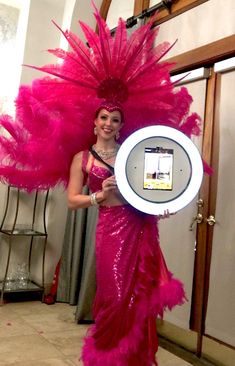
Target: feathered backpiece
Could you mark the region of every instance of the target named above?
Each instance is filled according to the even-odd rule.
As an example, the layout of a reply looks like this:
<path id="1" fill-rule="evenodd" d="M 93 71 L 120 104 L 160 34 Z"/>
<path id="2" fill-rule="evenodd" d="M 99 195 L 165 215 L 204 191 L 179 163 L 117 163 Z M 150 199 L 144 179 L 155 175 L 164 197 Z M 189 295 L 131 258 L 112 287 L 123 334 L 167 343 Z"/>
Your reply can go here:
<path id="1" fill-rule="evenodd" d="M 124 116 L 124 127 L 122 128 L 120 142 L 137 129 L 151 125 L 161 124 L 177 128 L 189 136 L 200 133 L 199 123 L 200 119 L 196 113 L 189 115 L 189 110 L 192 99 L 186 88 L 176 89 L 170 79 L 169 71 L 172 65 L 166 62 L 161 62 L 162 58 L 172 46 L 165 42 L 155 46 L 158 28 L 153 28 L 151 21 L 137 29 L 128 37 L 125 22 L 120 19 L 113 38 L 108 27 L 93 3 L 94 9 L 94 14 L 97 21 L 99 33 L 94 32 L 87 24 L 79 22 L 87 41 L 86 45 L 76 35 L 68 31 L 61 31 L 69 44 L 71 50 L 54 49 L 48 51 L 58 57 L 62 62 L 41 67 L 32 67 L 51 75 L 43 78 L 35 79 L 31 85 L 20 87 L 16 103 L 16 116 L 14 121 L 10 116 L 0 116 L 0 123 L 3 133 L 0 137 L 0 178 L 2 182 L 14 185 L 29 191 L 36 189 L 47 189 L 61 183 L 66 186 L 68 181 L 70 164 L 73 157 L 77 152 L 89 148 L 94 142 L 95 137 L 93 133 L 95 111 L 104 103 L 110 103 L 121 106 Z"/>

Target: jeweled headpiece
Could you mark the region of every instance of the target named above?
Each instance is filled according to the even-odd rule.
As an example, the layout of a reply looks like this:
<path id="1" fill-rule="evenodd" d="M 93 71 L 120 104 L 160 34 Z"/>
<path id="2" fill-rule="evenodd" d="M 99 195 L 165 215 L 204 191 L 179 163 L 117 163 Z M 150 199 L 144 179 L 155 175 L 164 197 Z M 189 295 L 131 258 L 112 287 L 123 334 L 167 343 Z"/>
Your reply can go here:
<path id="1" fill-rule="evenodd" d="M 199 118 L 197 114 L 188 115 L 192 99 L 186 88 L 176 89 L 170 79 L 169 71 L 172 64 L 160 61 L 171 47 L 167 42 L 155 45 L 158 28 L 154 28 L 151 21 L 137 29 L 128 37 L 125 22 L 120 18 L 114 38 L 93 2 L 99 33 L 94 32 L 87 24 L 79 22 L 88 43 L 83 43 L 76 35 L 68 31 L 63 31 L 56 25 L 60 29 L 70 46 L 71 51 L 65 51 L 59 48 L 48 51 L 61 59 L 61 63 L 34 68 L 54 76 L 35 79 L 30 86 L 21 86 L 16 102 L 16 117 L 15 121 L 8 116 L 1 116 L 0 123 L 11 136 L 0 136 L 0 177 L 2 181 L 30 190 L 37 188 L 44 189 L 54 186 L 59 183 L 67 184 L 69 173 L 69 168 L 72 158 L 77 152 L 89 148 L 94 141 L 93 129 L 94 117 L 95 112 L 102 106 L 116 106 L 124 115 L 125 122 L 122 131 L 122 140 L 139 128 L 150 125 L 162 124 L 177 128 L 188 135 L 199 134 Z"/>
<path id="2" fill-rule="evenodd" d="M 99 112 L 103 109 L 105 109 L 110 112 L 117 111 L 119 111 L 121 115 L 122 122 L 124 122 L 124 116 L 122 106 L 121 104 L 117 102 L 113 102 L 103 101 L 98 107 L 96 111 L 95 112 L 95 117 L 97 117 Z"/>

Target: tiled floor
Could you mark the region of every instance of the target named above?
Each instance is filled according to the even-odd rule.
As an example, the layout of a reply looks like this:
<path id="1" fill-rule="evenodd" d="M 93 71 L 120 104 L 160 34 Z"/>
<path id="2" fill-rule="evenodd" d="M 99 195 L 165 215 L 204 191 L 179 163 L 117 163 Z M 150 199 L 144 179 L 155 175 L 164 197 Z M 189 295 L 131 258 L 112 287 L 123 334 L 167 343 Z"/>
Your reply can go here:
<path id="1" fill-rule="evenodd" d="M 8 303 L 0 307 L 0 366 L 6 366 L 10 365 L 19 366 L 78 366 L 83 364 L 78 360 L 82 344 L 82 340 L 88 326 L 75 324 L 74 315 L 75 308 L 67 304 L 58 303 L 49 306 L 38 301 L 25 302 Z M 161 348 L 158 350 L 158 358 L 159 366 L 190 366 L 190 364 Z"/>

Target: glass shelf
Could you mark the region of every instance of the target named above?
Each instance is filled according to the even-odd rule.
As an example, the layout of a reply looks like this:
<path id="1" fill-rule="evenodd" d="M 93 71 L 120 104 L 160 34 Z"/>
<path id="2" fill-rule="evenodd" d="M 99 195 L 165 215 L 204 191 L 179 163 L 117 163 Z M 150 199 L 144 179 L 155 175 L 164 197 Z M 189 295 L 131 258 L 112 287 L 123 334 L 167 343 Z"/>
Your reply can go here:
<path id="1" fill-rule="evenodd" d="M 8 235 L 25 236 L 47 236 L 47 234 L 46 233 L 35 230 L 30 229 L 26 228 L 21 228 L 19 229 L 15 228 L 14 230 L 10 229 L 0 229 L 0 232 L 5 234 Z"/>
<path id="2" fill-rule="evenodd" d="M 28 292 L 35 291 L 44 291 L 44 288 L 33 281 L 27 281 L 27 283 L 21 284 L 18 283 L 18 281 L 11 280 L 13 281 L 7 281 L 5 284 L 4 293 Z M 3 281 L 0 281 L 0 292 L 2 291 Z"/>

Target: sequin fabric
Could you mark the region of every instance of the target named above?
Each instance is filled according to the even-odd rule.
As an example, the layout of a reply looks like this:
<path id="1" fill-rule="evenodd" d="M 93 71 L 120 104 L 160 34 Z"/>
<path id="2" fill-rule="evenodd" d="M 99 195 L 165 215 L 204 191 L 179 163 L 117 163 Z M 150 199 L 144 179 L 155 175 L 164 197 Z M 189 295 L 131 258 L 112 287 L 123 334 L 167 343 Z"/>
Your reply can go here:
<path id="1" fill-rule="evenodd" d="M 84 343 L 82 354 L 82 359 L 85 366 L 149 366 L 156 365 L 155 354 L 157 350 L 156 321 L 156 316 L 162 316 L 165 308 L 171 308 L 177 304 L 182 304 L 185 296 L 181 282 L 173 278 L 167 268 L 159 246 L 157 223 L 156 217 L 139 212 L 129 205 L 119 205 L 121 206 L 100 207 L 96 233 L 96 266 L 97 288 L 93 311 L 95 323 L 90 329 Z M 101 175 L 106 174 L 103 168 L 101 172 L 94 164 L 88 181 L 93 188 L 98 188 L 97 178 L 102 181 Z"/>
<path id="2" fill-rule="evenodd" d="M 88 177 L 88 184 L 91 191 L 94 192 L 101 190 L 102 190 L 102 184 L 103 180 L 111 176 L 111 172 L 106 168 L 98 166 L 97 166 L 93 164 L 90 170 Z"/>

